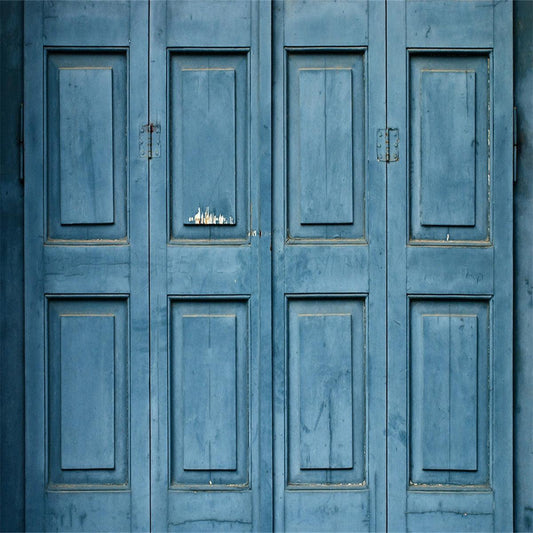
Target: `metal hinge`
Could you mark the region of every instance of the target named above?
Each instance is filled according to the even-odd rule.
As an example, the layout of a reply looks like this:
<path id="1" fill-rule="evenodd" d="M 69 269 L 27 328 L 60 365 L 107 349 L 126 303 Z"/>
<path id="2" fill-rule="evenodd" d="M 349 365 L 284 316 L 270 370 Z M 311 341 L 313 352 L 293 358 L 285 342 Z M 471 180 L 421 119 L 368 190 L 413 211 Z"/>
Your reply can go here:
<path id="1" fill-rule="evenodd" d="M 151 159 L 160 157 L 160 135 L 161 129 L 160 125 L 150 123 L 141 126 L 139 136 L 139 157 Z"/>
<path id="2" fill-rule="evenodd" d="M 377 149 L 377 159 L 381 162 L 395 162 L 399 160 L 399 130 L 395 128 L 388 128 L 386 129 L 378 129 L 377 136 L 376 151 Z"/>
<path id="3" fill-rule="evenodd" d="M 517 181 L 517 166 L 518 144 L 517 118 L 517 108 L 513 106 L 513 182 L 516 183 Z"/>

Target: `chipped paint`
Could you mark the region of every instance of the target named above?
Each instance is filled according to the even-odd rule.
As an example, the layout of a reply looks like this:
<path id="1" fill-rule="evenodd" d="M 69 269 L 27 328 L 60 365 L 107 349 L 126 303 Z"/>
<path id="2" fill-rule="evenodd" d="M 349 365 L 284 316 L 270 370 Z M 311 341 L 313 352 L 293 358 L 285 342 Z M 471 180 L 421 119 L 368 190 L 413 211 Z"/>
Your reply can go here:
<path id="1" fill-rule="evenodd" d="M 189 223 L 193 223 L 197 225 L 234 225 L 234 220 L 232 216 L 226 217 L 221 214 L 217 215 L 210 212 L 210 208 L 206 207 L 204 213 L 199 206 L 196 214 L 188 219 Z"/>

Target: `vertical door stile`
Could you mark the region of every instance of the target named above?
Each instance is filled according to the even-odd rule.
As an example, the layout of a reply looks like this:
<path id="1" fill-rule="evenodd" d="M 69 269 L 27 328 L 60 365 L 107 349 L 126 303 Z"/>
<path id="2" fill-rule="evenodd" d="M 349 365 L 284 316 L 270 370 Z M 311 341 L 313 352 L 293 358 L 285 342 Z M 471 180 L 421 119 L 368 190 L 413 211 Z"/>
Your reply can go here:
<path id="1" fill-rule="evenodd" d="M 258 417 L 259 431 L 258 451 L 259 489 L 253 509 L 259 514 L 254 520 L 260 531 L 273 531 L 273 421 L 272 388 L 273 365 L 272 292 L 272 174 L 272 28 L 273 9 L 272 0 L 263 0 L 259 5 L 258 74 L 258 86 L 256 92 L 258 96 L 258 169 L 259 181 L 258 185 L 259 257 L 259 278 L 258 282 L 260 298 L 258 309 L 259 317 L 258 349 L 259 359 L 258 367 L 259 385 L 258 389 L 259 401 Z"/>
<path id="2" fill-rule="evenodd" d="M 166 501 L 168 482 L 168 449 L 167 445 L 168 425 L 168 403 L 167 384 L 168 380 L 167 299 L 166 287 L 167 283 L 167 260 L 166 247 L 168 231 L 166 214 L 168 209 L 167 176 L 167 146 L 168 124 L 166 100 L 168 88 L 167 83 L 167 49 L 166 2 L 157 2 L 151 1 L 149 17 L 149 116 L 150 122 L 161 126 L 161 157 L 149 160 L 149 179 L 150 201 L 149 209 L 150 229 L 150 413 L 151 469 L 150 488 L 151 510 L 151 530 L 156 531 L 164 531 L 168 530 Z"/>
<path id="3" fill-rule="evenodd" d="M 387 2 L 387 52 L 387 125 L 398 128 L 401 141 L 405 136 L 405 142 L 400 142 L 399 161 L 391 164 L 387 164 L 387 247 L 386 251 L 387 261 L 387 527 L 394 531 L 407 531 L 407 526 L 401 491 L 407 486 L 405 457 L 407 457 L 406 430 L 407 420 L 405 410 L 407 403 L 406 381 L 407 377 L 406 360 L 400 356 L 392 357 L 392 347 L 396 347 L 402 355 L 407 341 L 405 337 L 407 329 L 405 290 L 406 266 L 405 251 L 405 241 L 407 232 L 405 218 L 402 214 L 406 200 L 406 185 L 404 176 L 406 172 L 407 127 L 404 109 L 405 109 L 402 82 L 407 80 L 406 71 L 405 47 L 398 43 L 405 43 L 405 2 Z M 397 211 L 396 215 L 392 217 L 392 211 Z"/>

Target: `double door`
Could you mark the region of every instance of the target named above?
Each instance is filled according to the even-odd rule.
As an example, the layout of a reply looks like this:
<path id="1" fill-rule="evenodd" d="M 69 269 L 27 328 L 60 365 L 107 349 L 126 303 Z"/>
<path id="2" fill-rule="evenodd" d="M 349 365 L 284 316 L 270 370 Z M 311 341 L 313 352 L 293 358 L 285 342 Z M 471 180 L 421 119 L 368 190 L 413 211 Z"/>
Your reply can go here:
<path id="1" fill-rule="evenodd" d="M 512 275 L 512 149 L 511 6 L 504 2 L 244 1 L 209 0 L 170 2 L 30 2 L 25 6 L 26 160 L 26 526 L 33 530 L 431 530 L 503 530 L 512 528 Z"/>

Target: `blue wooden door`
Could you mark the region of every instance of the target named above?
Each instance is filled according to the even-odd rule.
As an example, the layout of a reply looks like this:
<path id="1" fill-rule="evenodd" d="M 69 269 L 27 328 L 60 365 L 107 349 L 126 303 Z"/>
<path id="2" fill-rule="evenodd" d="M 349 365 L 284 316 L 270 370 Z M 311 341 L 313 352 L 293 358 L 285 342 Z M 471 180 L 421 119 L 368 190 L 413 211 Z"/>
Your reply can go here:
<path id="1" fill-rule="evenodd" d="M 341 531 L 384 530 L 386 526 L 386 199 L 386 165 L 375 159 L 375 130 L 385 127 L 385 2 L 316 2 L 292 1 L 274 4 L 273 71 L 273 182 L 274 417 L 274 524 L 277 531 Z"/>
<path id="2" fill-rule="evenodd" d="M 137 127 L 145 122 L 148 110 L 148 2 L 28 2 L 25 6 L 25 97 L 26 181 L 25 185 L 26 425 L 26 529 L 104 531 L 149 530 L 149 414 L 148 185 L 147 160 L 139 157 Z"/>
<path id="3" fill-rule="evenodd" d="M 271 430 L 270 187 L 270 2 L 208 0 L 199 2 L 152 2 L 150 20 L 150 121 L 161 126 L 161 156 L 150 161 L 151 423 L 152 466 L 151 489 L 152 526 L 155 531 L 271 530 Z"/>
<path id="4" fill-rule="evenodd" d="M 388 163 L 387 219 L 388 353 L 388 527 L 394 531 L 512 531 L 512 49 L 512 6 L 510 2 L 412 2 L 387 3 L 387 126 L 399 129 L 399 161 Z"/>
<path id="5" fill-rule="evenodd" d="M 512 525 L 511 201 L 512 197 L 511 7 L 508 2 L 322 1 L 185 0 L 120 2 L 28 2 L 26 6 L 26 221 L 26 525 L 29 530 L 213 530 L 298 531 L 509 530 Z"/>

